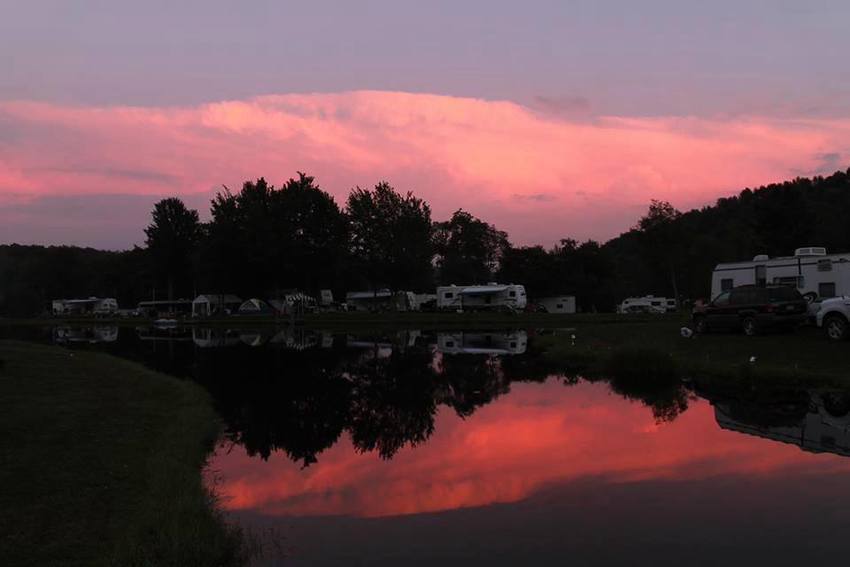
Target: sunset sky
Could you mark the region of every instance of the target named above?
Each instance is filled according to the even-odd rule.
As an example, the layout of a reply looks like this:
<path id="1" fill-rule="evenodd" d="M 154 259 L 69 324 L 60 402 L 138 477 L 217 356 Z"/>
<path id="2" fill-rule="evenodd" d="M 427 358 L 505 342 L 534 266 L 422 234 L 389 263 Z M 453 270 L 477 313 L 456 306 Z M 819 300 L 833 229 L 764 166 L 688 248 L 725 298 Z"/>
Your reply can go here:
<path id="1" fill-rule="evenodd" d="M 384 181 L 428 199 L 438 220 L 461 207 L 509 232 L 514 243 L 550 245 L 562 237 L 608 239 L 631 227 L 652 198 L 668 199 L 681 210 L 703 205 L 744 188 L 795 177 L 829 173 L 850 166 L 850 3 L 843 1 L 606 1 L 337 1 L 240 3 L 220 0 L 167 2 L 0 0 L 0 227 L 0 242 L 67 243 L 119 249 L 140 243 L 152 204 L 162 196 L 179 195 L 206 217 L 210 197 L 223 186 L 238 187 L 245 179 L 263 176 L 277 185 L 302 170 L 310 174 L 342 204 L 350 188 Z"/>

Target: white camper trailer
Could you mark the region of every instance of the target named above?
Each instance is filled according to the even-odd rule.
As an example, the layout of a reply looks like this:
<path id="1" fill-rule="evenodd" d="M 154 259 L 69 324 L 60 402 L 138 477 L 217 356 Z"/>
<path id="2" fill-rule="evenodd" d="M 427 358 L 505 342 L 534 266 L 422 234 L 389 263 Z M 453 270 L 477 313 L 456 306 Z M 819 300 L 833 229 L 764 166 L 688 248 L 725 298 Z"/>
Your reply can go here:
<path id="1" fill-rule="evenodd" d="M 617 312 L 621 314 L 640 313 L 644 313 L 661 314 L 677 310 L 677 303 L 675 299 L 662 297 L 658 297 L 653 295 L 649 295 L 641 297 L 634 297 L 626 298 L 617 308 Z"/>
<path id="2" fill-rule="evenodd" d="M 527 304 L 526 292 L 523 285 L 489 283 L 485 285 L 455 286 L 441 286 L 437 288 L 437 308 L 441 310 L 503 310 L 518 311 L 524 309 Z"/>
<path id="3" fill-rule="evenodd" d="M 537 302 L 546 313 L 555 314 L 576 314 L 576 298 L 573 296 L 554 296 L 552 297 L 548 297 L 540 298 Z"/>
<path id="4" fill-rule="evenodd" d="M 794 287 L 811 302 L 818 302 L 823 299 L 850 294 L 850 253 L 838 254 L 827 254 L 826 248 L 818 247 L 797 248 L 793 256 L 770 258 L 766 255 L 758 255 L 750 261 L 717 264 L 712 275 L 711 297 L 714 298 L 722 292 L 741 285 L 788 285 Z"/>

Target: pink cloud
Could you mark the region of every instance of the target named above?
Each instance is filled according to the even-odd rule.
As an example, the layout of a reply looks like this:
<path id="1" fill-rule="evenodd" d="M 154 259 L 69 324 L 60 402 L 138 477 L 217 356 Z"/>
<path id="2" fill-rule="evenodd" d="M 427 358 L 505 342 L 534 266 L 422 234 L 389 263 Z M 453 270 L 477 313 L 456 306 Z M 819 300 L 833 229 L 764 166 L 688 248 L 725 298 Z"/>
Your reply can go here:
<path id="1" fill-rule="evenodd" d="M 264 176 L 278 184 L 299 170 L 309 172 L 342 203 L 351 187 L 385 180 L 428 199 L 439 219 L 460 206 L 510 232 L 515 242 L 549 244 L 565 236 L 606 239 L 631 226 L 652 198 L 668 199 L 681 209 L 701 205 L 744 188 L 825 170 L 824 155 L 831 155 L 830 164 L 850 162 L 850 119 L 794 120 L 756 117 L 727 119 L 599 117 L 572 121 L 509 102 L 420 94 L 363 91 L 334 94 L 277 95 L 187 107 L 78 107 L 29 102 L 0 102 L 0 116 L 15 127 L 13 136 L 0 137 L 0 207 L 14 200 L 54 196 L 120 194 L 157 196 L 210 194 L 223 184 L 237 188 L 244 179 Z"/>

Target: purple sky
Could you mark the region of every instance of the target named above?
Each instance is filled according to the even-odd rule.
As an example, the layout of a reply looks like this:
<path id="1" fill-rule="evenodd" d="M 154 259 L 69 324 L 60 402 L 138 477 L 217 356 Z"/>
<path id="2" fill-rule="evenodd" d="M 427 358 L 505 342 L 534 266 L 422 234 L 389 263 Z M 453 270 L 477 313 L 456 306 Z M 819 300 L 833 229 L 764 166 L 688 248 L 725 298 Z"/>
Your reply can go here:
<path id="1" fill-rule="evenodd" d="M 340 199 L 351 185 L 372 183 L 393 173 L 427 199 L 441 199 L 431 180 L 457 182 L 456 193 L 480 190 L 466 174 L 459 175 L 443 161 L 422 162 L 418 177 L 367 160 L 350 167 L 350 180 L 309 155 L 298 161 L 281 159 L 280 171 L 253 171 L 244 162 L 220 169 L 222 178 L 187 187 L 185 176 L 173 191 L 158 181 L 175 174 L 148 153 L 132 160 L 132 147 L 161 145 L 164 136 L 137 139 L 106 121 L 91 127 L 54 118 L 80 108 L 106 113 L 129 105 L 147 113 L 146 124 L 172 107 L 190 112 L 219 101 L 250 101 L 261 95 L 348 93 L 361 90 L 442 95 L 445 101 L 426 100 L 451 122 L 468 100 L 515 103 L 554 128 L 569 123 L 571 135 L 605 117 L 659 120 L 667 128 L 672 117 L 726 125 L 742 120 L 781 121 L 783 133 L 798 120 L 818 120 L 812 131 L 830 131 L 816 140 L 807 134 L 795 143 L 807 160 L 790 163 L 790 150 L 762 159 L 775 165 L 691 191 L 675 175 L 620 145 L 611 164 L 643 173 L 647 181 L 639 196 L 658 193 L 682 206 L 695 206 L 748 185 L 775 181 L 796 171 L 809 174 L 847 167 L 850 154 L 845 128 L 830 125 L 850 118 L 850 3 L 843 1 L 799 2 L 781 1 L 647 2 L 487 1 L 236 2 L 0 1 L 0 25 L 0 227 L 0 241 L 63 242 L 121 247 L 138 242 L 149 205 L 164 193 L 191 194 L 200 207 L 218 183 L 234 184 L 240 176 L 265 175 L 279 182 L 302 168 L 317 176 Z M 549 242 L 562 236 L 607 238 L 630 226 L 638 205 L 625 199 L 622 209 L 606 214 L 599 232 L 578 224 L 535 233 L 532 211 L 512 225 L 509 204 L 471 211 L 482 216 L 490 215 L 520 240 Z M 110 171 L 113 183 L 64 181 L 54 175 L 61 169 Z M 203 169 L 210 156 L 185 145 L 186 136 L 168 134 L 172 153 L 192 153 L 195 167 Z M 126 142 L 128 155 L 105 162 L 80 147 L 107 147 Z M 549 169 L 550 186 L 590 181 L 559 169 Z M 382 116 L 374 139 L 360 140 L 366 146 L 384 144 L 390 117 Z M 492 139 L 482 163 L 498 163 L 506 150 Z M 405 123 L 415 136 L 433 136 L 439 119 L 431 112 L 428 129 Z M 472 142 L 490 128 L 483 117 L 465 131 Z M 518 139 L 533 144 L 526 121 L 511 121 Z M 548 135 L 551 127 L 534 123 L 535 139 Z M 595 174 L 598 191 L 618 185 Z M 15 105 L 44 102 L 51 111 Z M 689 140 L 699 138 L 701 127 L 688 129 Z M 96 213 L 106 207 L 116 212 L 107 219 Z M 535 152 L 558 151 L 557 147 L 537 145 Z M 586 189 L 571 185 L 563 190 L 572 194 Z M 274 168 L 272 157 L 256 165 Z M 280 132 L 262 142 L 273 145 Z M 142 188 L 139 174 L 151 182 Z M 449 211 L 452 202 L 434 208 Z M 335 120 L 346 119 L 334 108 Z M 530 189 L 517 194 L 538 195 Z"/>

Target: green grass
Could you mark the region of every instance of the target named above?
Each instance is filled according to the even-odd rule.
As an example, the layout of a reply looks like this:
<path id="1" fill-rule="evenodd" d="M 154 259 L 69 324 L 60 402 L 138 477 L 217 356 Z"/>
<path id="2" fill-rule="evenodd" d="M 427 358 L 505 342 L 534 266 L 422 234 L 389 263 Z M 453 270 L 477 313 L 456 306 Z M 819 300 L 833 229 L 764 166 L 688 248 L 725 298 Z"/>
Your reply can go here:
<path id="1" fill-rule="evenodd" d="M 667 318 L 662 320 L 620 324 L 577 323 L 574 331 L 560 332 L 542 336 L 535 341 L 549 359 L 590 374 L 600 375 L 624 367 L 622 353 L 646 353 L 649 358 L 661 353 L 673 360 L 679 373 L 685 376 L 710 376 L 720 378 L 759 378 L 803 383 L 816 381 L 850 385 L 850 342 L 833 342 L 827 339 L 820 329 L 805 327 L 791 333 L 774 333 L 751 337 L 738 333 L 723 333 L 700 335 L 693 338 L 683 338 L 679 331 L 686 322 L 681 319 Z M 657 367 L 657 357 L 649 361 L 650 366 Z M 639 357 L 631 362 L 639 364 Z M 576 337 L 573 345 L 572 334 Z"/>
<path id="2" fill-rule="evenodd" d="M 214 499 L 203 483 L 201 471 L 220 426 L 206 393 L 198 386 L 149 371 L 139 365 L 105 355 L 2 340 L 0 350 L 0 485 L 0 560 L 5 565 L 239 565 L 246 557 L 241 533 L 225 524 Z"/>

